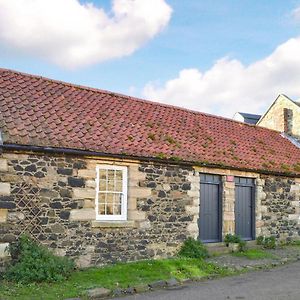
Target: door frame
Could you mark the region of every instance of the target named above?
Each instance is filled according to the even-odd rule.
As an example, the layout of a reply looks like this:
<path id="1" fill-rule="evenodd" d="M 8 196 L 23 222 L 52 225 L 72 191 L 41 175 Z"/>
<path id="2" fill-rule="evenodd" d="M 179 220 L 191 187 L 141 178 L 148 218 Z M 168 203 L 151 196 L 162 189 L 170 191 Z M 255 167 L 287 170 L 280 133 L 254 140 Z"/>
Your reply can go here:
<path id="1" fill-rule="evenodd" d="M 222 228 L 223 230 L 223 183 L 222 176 L 218 174 L 204 173 L 199 172 L 200 177 L 200 181 L 199 206 L 198 230 L 199 234 L 198 239 L 204 243 L 218 243 L 223 241 Z M 211 241 L 209 240 L 205 241 L 201 240 L 200 236 L 200 232 L 201 226 L 199 226 L 201 221 L 200 222 L 201 216 L 201 183 L 213 185 L 217 185 L 218 187 L 218 236 L 218 240 L 216 241 Z M 207 180 L 203 181 L 201 179 L 201 175 L 209 175 L 218 176 L 220 181 L 216 182 Z"/>
<path id="2" fill-rule="evenodd" d="M 235 176 L 235 178 L 241 178 L 252 179 L 252 183 L 251 184 L 243 183 L 237 183 L 235 180 L 235 186 L 239 186 L 243 187 L 243 186 L 252 188 L 251 189 L 251 239 L 244 239 L 249 241 L 251 240 L 255 240 L 256 238 L 256 179 L 254 178 L 245 177 L 241 176 Z M 234 205 L 234 213 L 236 213 L 236 205 Z M 235 221 L 235 234 L 236 232 L 236 219 Z M 236 189 L 235 191 L 235 196 L 236 194 Z"/>

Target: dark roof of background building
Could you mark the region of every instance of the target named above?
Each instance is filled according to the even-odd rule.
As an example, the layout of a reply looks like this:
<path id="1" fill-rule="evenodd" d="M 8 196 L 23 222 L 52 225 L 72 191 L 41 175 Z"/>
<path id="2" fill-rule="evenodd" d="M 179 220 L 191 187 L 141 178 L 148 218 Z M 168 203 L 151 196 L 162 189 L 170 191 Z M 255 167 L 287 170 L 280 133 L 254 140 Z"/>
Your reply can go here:
<path id="1" fill-rule="evenodd" d="M 254 125 L 258 122 L 261 117 L 261 115 L 253 114 L 248 113 L 238 112 L 244 119 L 244 122 L 248 124 L 252 124 Z"/>
<path id="2" fill-rule="evenodd" d="M 228 119 L 176 107 L 143 100 L 101 90 L 89 88 L 4 69 L 0 69 L 0 128 L 3 134 L 4 144 L 14 144 L 76 149 L 95 151 L 101 153 L 150 158 L 158 158 L 180 160 L 197 164 L 215 165 L 240 169 L 300 173 L 300 150 L 278 132 L 260 127 L 250 125 Z"/>

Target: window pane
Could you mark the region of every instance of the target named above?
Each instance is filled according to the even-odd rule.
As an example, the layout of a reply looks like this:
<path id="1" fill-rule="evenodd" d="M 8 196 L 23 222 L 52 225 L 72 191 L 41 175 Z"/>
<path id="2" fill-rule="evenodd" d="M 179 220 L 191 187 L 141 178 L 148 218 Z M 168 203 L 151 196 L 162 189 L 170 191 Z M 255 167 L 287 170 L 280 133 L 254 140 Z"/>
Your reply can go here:
<path id="1" fill-rule="evenodd" d="M 98 207 L 98 214 L 103 215 L 105 215 L 105 204 L 100 204 Z"/>
<path id="2" fill-rule="evenodd" d="M 112 203 L 108 203 L 107 206 L 107 213 L 105 214 L 109 215 L 113 215 L 114 214 L 113 211 L 113 204 Z"/>
<path id="3" fill-rule="evenodd" d="M 116 180 L 121 180 L 121 182 L 123 178 L 122 175 L 123 175 L 122 170 L 117 170 L 115 171 L 116 173 Z"/>
<path id="4" fill-rule="evenodd" d="M 121 205 L 114 205 L 114 215 L 121 215 Z"/>
<path id="5" fill-rule="evenodd" d="M 99 200 L 99 204 L 105 204 L 105 202 L 106 194 L 104 193 L 99 193 L 98 198 Z"/>
<path id="6" fill-rule="evenodd" d="M 121 205 L 122 201 L 122 194 L 115 194 L 115 199 L 114 203 L 117 205 Z"/>
<path id="7" fill-rule="evenodd" d="M 114 178 L 115 170 L 108 170 L 108 180 L 112 180 L 113 182 Z"/>
<path id="8" fill-rule="evenodd" d="M 114 191 L 114 180 L 110 181 L 108 181 L 107 190 L 108 191 Z"/>
<path id="9" fill-rule="evenodd" d="M 113 203 L 114 199 L 114 194 L 112 193 L 107 193 L 107 203 Z"/>
<path id="10" fill-rule="evenodd" d="M 102 169 L 102 171 L 100 168 L 99 172 L 99 176 L 100 180 L 103 179 L 101 180 L 106 180 L 106 176 L 107 170 Z"/>
<path id="11" fill-rule="evenodd" d="M 100 180 L 99 185 L 99 190 L 102 191 L 106 191 L 107 189 L 106 185 L 106 181 L 102 180 Z"/>
<path id="12" fill-rule="evenodd" d="M 120 192 L 122 192 L 123 186 L 123 182 L 121 181 L 116 181 L 115 190 L 115 191 Z"/>

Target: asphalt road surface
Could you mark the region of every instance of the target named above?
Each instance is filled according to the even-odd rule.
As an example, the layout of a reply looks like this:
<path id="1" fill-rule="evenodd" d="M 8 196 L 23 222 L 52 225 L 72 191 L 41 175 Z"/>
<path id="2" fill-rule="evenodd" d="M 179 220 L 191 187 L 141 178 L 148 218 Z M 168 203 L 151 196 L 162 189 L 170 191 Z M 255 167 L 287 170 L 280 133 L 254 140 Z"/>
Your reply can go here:
<path id="1" fill-rule="evenodd" d="M 300 262 L 297 262 L 269 270 L 251 272 L 237 276 L 205 281 L 191 284 L 173 289 L 159 290 L 143 294 L 119 298 L 121 300 L 151 300 L 155 299 L 164 300 L 198 300 L 205 299 L 220 300 L 245 299 L 266 300 L 291 299 L 300 300 Z"/>

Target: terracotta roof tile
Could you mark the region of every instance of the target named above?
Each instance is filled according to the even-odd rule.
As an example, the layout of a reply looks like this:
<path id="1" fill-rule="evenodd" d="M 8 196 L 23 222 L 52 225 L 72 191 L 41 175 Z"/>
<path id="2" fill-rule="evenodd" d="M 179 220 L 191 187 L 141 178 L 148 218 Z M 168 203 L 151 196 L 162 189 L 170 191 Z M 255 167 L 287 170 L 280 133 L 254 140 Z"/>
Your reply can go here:
<path id="1" fill-rule="evenodd" d="M 0 124 L 5 138 L 4 143 L 71 148 L 96 151 L 109 154 L 179 159 L 199 164 L 213 164 L 226 167 L 283 172 L 288 171 L 299 174 L 300 162 L 300 150 L 277 132 L 219 117 L 175 107 L 138 99 L 101 90 L 79 86 L 9 70 L 0 69 Z"/>

